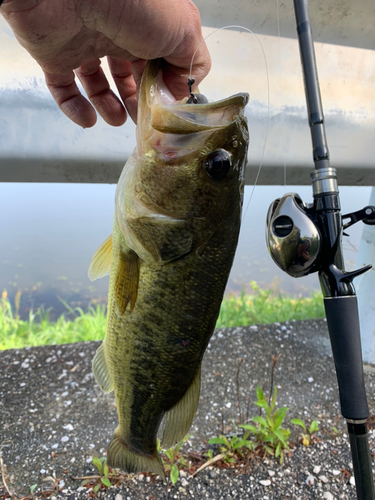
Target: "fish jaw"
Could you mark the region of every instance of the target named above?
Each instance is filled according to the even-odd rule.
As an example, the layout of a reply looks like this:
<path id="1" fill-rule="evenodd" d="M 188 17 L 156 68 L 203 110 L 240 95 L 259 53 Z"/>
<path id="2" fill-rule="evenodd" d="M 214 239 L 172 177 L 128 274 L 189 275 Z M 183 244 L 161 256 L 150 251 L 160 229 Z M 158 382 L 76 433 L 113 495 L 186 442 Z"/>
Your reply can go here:
<path id="1" fill-rule="evenodd" d="M 192 150 L 196 153 L 204 142 L 207 142 L 207 134 L 198 134 L 201 132 L 222 129 L 230 125 L 240 116 L 244 117 L 244 109 L 249 100 L 249 95 L 245 93 L 239 93 L 222 100 L 200 104 L 187 104 L 187 97 L 177 102 L 163 81 L 162 74 L 163 60 L 155 60 L 148 62 L 143 75 L 139 93 L 137 139 L 137 145 L 141 156 L 147 153 L 155 141 L 149 144 L 151 137 L 158 131 L 164 134 L 174 134 L 176 145 L 171 144 L 178 149 L 182 139 L 181 135 L 187 135 L 196 134 L 193 138 Z M 164 160 L 173 159 L 172 154 L 166 156 Z M 172 137 L 168 136 L 167 140 L 172 142 Z M 185 138 L 186 143 L 191 141 Z M 197 140 L 201 135 L 201 141 Z"/>

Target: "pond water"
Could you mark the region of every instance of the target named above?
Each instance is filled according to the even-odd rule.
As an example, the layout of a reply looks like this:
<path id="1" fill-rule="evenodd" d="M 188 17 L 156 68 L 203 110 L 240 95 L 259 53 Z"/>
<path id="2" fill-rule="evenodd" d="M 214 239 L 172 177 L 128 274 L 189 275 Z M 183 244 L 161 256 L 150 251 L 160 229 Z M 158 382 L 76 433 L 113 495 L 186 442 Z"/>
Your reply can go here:
<path id="1" fill-rule="evenodd" d="M 10 183 L 0 185 L 1 236 L 0 241 L 0 291 L 6 290 L 12 302 L 17 291 L 21 291 L 21 316 L 26 316 L 30 308 L 35 308 L 42 305 L 46 308 L 52 307 L 52 318 L 67 310 L 62 301 L 66 301 L 72 306 L 86 307 L 92 301 L 107 300 L 108 277 L 91 283 L 87 277 L 87 270 L 92 256 L 98 247 L 111 233 L 115 185 Z M 298 192 L 306 202 L 311 202 L 311 188 L 307 186 L 280 187 L 270 186 L 257 186 L 249 204 L 252 187 L 245 187 L 244 213 L 239 244 L 227 288 L 228 292 L 240 293 L 242 287 L 249 288 L 250 281 L 255 280 L 264 288 L 271 287 L 292 294 L 308 294 L 319 287 L 317 275 L 296 279 L 291 278 L 278 269 L 269 256 L 265 243 L 265 218 L 270 202 L 290 191 Z M 360 209 L 368 203 L 371 187 L 342 187 L 340 191 L 343 213 Z M 350 229 L 350 238 L 344 238 L 345 257 L 348 269 L 354 267 L 363 225 L 359 224 Z"/>

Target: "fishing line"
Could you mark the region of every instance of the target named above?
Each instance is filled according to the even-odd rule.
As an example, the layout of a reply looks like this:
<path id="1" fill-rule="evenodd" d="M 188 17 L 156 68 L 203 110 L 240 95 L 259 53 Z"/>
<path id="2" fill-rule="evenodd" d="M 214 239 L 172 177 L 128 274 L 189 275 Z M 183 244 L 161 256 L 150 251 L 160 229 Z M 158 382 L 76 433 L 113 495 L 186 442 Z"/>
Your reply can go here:
<path id="1" fill-rule="evenodd" d="M 277 13 L 277 17 L 278 49 L 279 63 L 278 65 L 279 81 L 282 81 L 281 76 L 282 63 L 281 62 L 281 49 L 280 22 L 280 13 L 279 0 L 276 0 Z M 284 182 L 284 195 L 286 192 L 286 177 L 287 179 L 286 164 L 285 157 L 283 154 Z M 280 124 L 282 129 L 284 129 L 284 112 L 285 111 L 281 110 L 280 117 Z"/>
<path id="2" fill-rule="evenodd" d="M 261 49 L 265 66 L 267 79 L 267 116 L 265 134 L 264 143 L 261 157 L 260 162 L 248 203 L 246 207 L 243 215 L 242 220 L 244 220 L 255 190 L 259 177 L 265 153 L 268 136 L 270 113 L 270 95 L 269 76 L 267 60 L 263 46 L 260 40 L 256 34 L 251 30 L 243 26 L 237 25 L 229 25 L 216 29 L 207 35 L 204 39 L 197 47 L 192 57 L 190 67 L 189 80 L 191 81 L 193 78 L 192 72 L 193 62 L 196 54 L 203 41 L 205 41 L 211 36 L 219 31 L 227 29 L 235 29 L 244 30 L 255 36 L 256 39 Z M 251 136 L 249 134 L 249 150 L 250 148 L 251 140 Z"/>

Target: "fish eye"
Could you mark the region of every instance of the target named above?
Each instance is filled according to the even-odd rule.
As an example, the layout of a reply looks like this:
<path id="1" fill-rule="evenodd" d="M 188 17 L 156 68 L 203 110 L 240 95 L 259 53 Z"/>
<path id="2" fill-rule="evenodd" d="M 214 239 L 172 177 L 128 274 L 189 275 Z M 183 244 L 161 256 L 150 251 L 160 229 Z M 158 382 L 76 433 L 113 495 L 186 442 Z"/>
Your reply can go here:
<path id="1" fill-rule="evenodd" d="M 205 163 L 205 167 L 207 175 L 213 180 L 221 180 L 225 178 L 229 171 L 232 164 L 231 160 L 231 156 L 228 152 L 223 149 L 217 149 L 208 156 Z"/>

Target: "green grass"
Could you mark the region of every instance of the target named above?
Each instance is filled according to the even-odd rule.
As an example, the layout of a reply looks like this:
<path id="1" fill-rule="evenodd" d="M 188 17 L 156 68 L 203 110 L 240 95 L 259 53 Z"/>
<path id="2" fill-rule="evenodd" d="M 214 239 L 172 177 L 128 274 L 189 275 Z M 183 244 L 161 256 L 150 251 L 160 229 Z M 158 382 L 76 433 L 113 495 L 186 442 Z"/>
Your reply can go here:
<path id="1" fill-rule="evenodd" d="M 104 339 L 106 317 L 105 316 L 105 305 L 97 305 L 84 311 L 80 308 L 71 309 L 66 303 L 67 313 L 74 318 L 69 320 L 66 315 L 62 315 L 55 321 L 50 321 L 49 312 L 40 307 L 36 312 L 30 312 L 28 320 L 19 320 L 18 313 L 20 296 L 16 297 L 15 311 L 14 312 L 5 292 L 3 293 L 0 309 L 0 350 L 42 345 L 60 344 L 94 340 L 100 340 Z M 249 294 L 242 293 L 240 297 L 236 296 L 231 296 L 224 298 L 217 324 L 218 328 L 226 327 L 307 319 L 312 319 L 324 317 L 324 309 L 322 296 L 320 292 L 313 292 L 310 298 L 300 297 L 293 297 L 274 293 L 269 290 L 261 290 L 256 283 L 251 282 L 253 293 Z"/>
<path id="2" fill-rule="evenodd" d="M 312 292 L 311 297 L 292 297 L 285 294 L 275 293 L 268 289 L 263 290 L 254 282 L 250 282 L 253 294 L 246 294 L 242 292 L 240 297 L 236 296 L 230 296 L 225 298 L 222 304 L 218 320 L 216 326 L 218 328 L 257 324 L 281 322 L 295 320 L 300 320 L 321 318 L 325 317 L 323 298 L 320 291 Z"/>
<path id="3" fill-rule="evenodd" d="M 79 308 L 73 310 L 69 310 L 70 315 L 74 311 L 74 320 L 69 320 L 65 315 L 61 315 L 56 321 L 50 321 L 49 316 L 49 312 L 40 307 L 35 313 L 30 311 L 28 321 L 20 320 L 13 312 L 10 304 L 7 299 L 3 300 L 0 309 L 0 350 L 21 348 L 31 346 L 61 344 L 84 341 L 96 340 L 100 340 L 104 339 L 106 318 L 104 305 L 99 305 L 88 308 L 86 312 Z"/>

